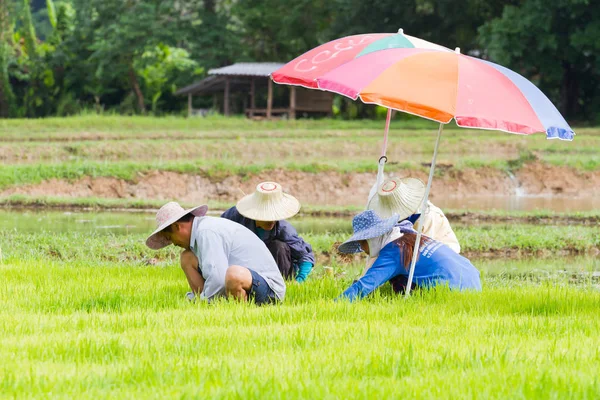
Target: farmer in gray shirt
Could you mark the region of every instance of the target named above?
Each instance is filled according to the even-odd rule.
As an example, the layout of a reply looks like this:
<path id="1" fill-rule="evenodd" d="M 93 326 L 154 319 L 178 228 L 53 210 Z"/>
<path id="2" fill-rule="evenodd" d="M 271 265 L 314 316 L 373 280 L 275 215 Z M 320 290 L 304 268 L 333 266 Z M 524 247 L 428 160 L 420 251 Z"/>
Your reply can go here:
<path id="1" fill-rule="evenodd" d="M 153 249 L 159 249 L 172 244 L 185 249 L 181 255 L 181 266 L 186 276 L 193 294 L 199 294 L 200 298 L 210 300 L 217 296 L 226 296 L 245 301 L 252 300 L 259 305 L 284 299 L 286 287 L 282 276 L 271 254 L 263 242 L 252 232 L 240 224 L 221 218 L 205 216 L 207 209 L 206 205 L 184 210 L 177 202 L 169 202 L 156 213 L 157 228 L 146 240 L 147 246 Z"/>

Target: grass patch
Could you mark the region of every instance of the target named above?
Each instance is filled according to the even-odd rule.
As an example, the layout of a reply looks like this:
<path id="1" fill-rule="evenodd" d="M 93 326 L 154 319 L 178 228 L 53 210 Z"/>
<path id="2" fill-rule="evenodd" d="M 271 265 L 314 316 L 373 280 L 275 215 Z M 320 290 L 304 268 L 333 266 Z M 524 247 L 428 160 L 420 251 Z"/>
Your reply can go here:
<path id="1" fill-rule="evenodd" d="M 16 185 L 34 184 L 51 179 L 60 179 L 71 181 L 87 177 L 112 177 L 117 179 L 132 180 L 139 174 L 157 170 L 200 175 L 215 181 L 220 181 L 228 176 L 235 175 L 243 176 L 281 169 L 291 171 L 297 171 L 311 173 L 330 172 L 351 173 L 376 172 L 377 166 L 373 161 L 354 162 L 350 161 L 342 162 L 323 162 L 305 163 L 291 162 L 286 164 L 266 163 L 247 164 L 243 162 L 225 162 L 200 159 L 193 161 L 141 162 L 127 162 L 123 161 L 110 163 L 96 162 L 79 162 L 48 164 L 29 164 L 0 166 L 0 189 Z M 387 170 L 393 171 L 408 167 L 404 164 L 391 165 Z"/>
<path id="2" fill-rule="evenodd" d="M 43 136 L 48 133 L 54 133 L 58 131 L 69 132 L 96 132 L 100 131 L 123 132 L 150 132 L 163 131 L 176 132 L 180 131 L 187 132 L 233 130 L 306 129 L 310 130 L 331 129 L 347 130 L 352 129 L 383 129 L 385 120 L 364 120 L 312 119 L 256 121 L 241 117 L 225 117 L 217 115 L 201 118 L 165 117 L 84 115 L 64 118 L 22 119 L 5 119 L 0 122 L 0 129 L 3 133 L 2 137 L 13 137 L 21 134 L 30 137 Z M 417 118 L 396 118 L 394 125 L 407 129 L 436 129 L 437 123 Z M 447 129 L 454 129 L 454 124 Z"/>
<path id="3" fill-rule="evenodd" d="M 596 171 L 600 169 L 600 155 L 598 155 L 598 148 L 594 149 L 595 153 L 590 155 L 583 155 L 571 154 L 567 155 L 561 154 L 552 154 L 542 156 L 543 161 L 551 165 L 560 166 L 568 166 L 583 171 Z"/>
<path id="4" fill-rule="evenodd" d="M 9 260 L 46 259 L 72 262 L 80 260 L 117 262 L 127 260 L 143 265 L 151 259 L 168 262 L 177 259 L 178 253 L 173 247 L 158 253 L 145 247 L 145 234 L 135 233 L 123 235 L 117 235 L 95 231 L 83 232 L 40 231 L 27 233 L 3 230 L 0 234 L 0 248 L 4 259 Z M 567 226 L 501 225 L 483 226 L 455 226 L 454 228 L 462 248 L 462 252 L 474 257 L 490 252 L 500 252 L 511 251 L 520 256 L 525 256 L 539 253 L 549 257 L 564 252 L 571 254 L 581 254 L 600 250 L 600 233 L 596 226 Z M 333 232 L 312 233 L 309 224 L 304 227 L 303 238 L 311 243 L 317 256 L 325 256 L 326 262 L 337 262 L 334 243 L 344 241 L 350 234 L 340 230 L 339 225 L 331 224 Z"/>
<path id="5" fill-rule="evenodd" d="M 504 249 L 522 250 L 531 252 L 544 251 L 572 250 L 578 252 L 582 252 L 600 248 L 600 231 L 595 226 L 547 226 L 525 225 L 498 225 L 487 226 L 458 226 L 454 229 L 464 251 L 473 253 L 491 251 L 498 251 Z"/>
<path id="6" fill-rule="evenodd" d="M 354 304 L 331 301 L 350 283 L 349 279 L 314 278 L 302 285 L 289 285 L 285 303 L 276 306 L 258 307 L 226 302 L 189 304 L 183 298 L 186 283 L 179 268 L 141 267 L 124 262 L 102 267 L 82 261 L 67 263 L 21 261 L 1 264 L 0 309 L 0 392 L 7 397 L 33 397 L 122 398 L 394 398 L 401 394 L 421 398 L 594 398 L 600 389 L 597 373 L 600 362 L 597 334 L 600 324 L 597 314 L 600 292 L 588 286 L 486 284 L 482 293 L 457 293 L 441 290 L 417 294 L 408 301 L 392 294 L 387 286 L 365 301 Z"/>
<path id="7" fill-rule="evenodd" d="M 88 197 L 83 198 L 71 197 L 60 197 L 32 196 L 16 194 L 0 198 L 0 204 L 6 208 L 27 209 L 37 209 L 41 208 L 46 209 L 67 209 L 116 210 L 122 209 L 127 210 L 153 210 L 159 208 L 166 202 L 162 201 L 139 199 L 106 198 Z M 190 204 L 184 205 L 192 207 Z"/>

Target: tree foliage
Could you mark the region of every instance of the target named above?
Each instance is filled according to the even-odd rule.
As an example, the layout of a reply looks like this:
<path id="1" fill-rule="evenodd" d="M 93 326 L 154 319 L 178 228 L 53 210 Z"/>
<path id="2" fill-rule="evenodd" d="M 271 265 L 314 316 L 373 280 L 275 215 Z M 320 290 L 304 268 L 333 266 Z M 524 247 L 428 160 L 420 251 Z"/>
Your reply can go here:
<path id="1" fill-rule="evenodd" d="M 123 113 L 142 113 L 150 110 L 156 114 L 184 111 L 186 99 L 173 96 L 175 89 L 203 77 L 209 69 L 240 61 L 286 61 L 326 41 L 352 34 L 370 32 L 394 32 L 401 28 L 406 33 L 453 48 L 460 47 L 464 53 L 485 57 L 514 69 L 538 84 L 570 119 L 590 120 L 599 119 L 600 96 L 599 88 L 600 7 L 594 7 L 593 0 L 557 0 L 553 2 L 538 0 L 465 0 L 459 4 L 449 0 L 299 0 L 292 2 L 273 0 L 0 0 L 0 116 L 26 116 L 67 115 L 89 107 L 98 110 L 110 109 Z M 374 108 L 338 99 L 336 105 L 345 115 L 373 116 Z"/>
<path id="2" fill-rule="evenodd" d="M 589 0 L 557 0 L 550 2 L 542 0 L 525 0 L 519 7 L 511 6 L 504 8 L 502 16 L 483 25 L 480 30 L 482 45 L 492 60 L 509 67 L 532 79 L 543 91 L 553 99 L 563 114 L 572 118 L 595 119 L 600 122 L 598 111 L 600 103 L 600 7 Z"/>

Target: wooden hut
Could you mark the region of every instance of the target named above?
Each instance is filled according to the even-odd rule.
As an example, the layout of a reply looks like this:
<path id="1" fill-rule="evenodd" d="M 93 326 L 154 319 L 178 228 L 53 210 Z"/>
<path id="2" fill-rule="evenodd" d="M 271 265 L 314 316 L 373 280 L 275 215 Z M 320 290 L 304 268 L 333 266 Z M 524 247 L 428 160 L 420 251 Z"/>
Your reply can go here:
<path id="1" fill-rule="evenodd" d="M 285 104 L 273 104 L 273 83 L 269 75 L 284 65 L 280 63 L 237 63 L 225 67 L 209 70 L 208 77 L 178 90 L 175 94 L 188 97 L 188 115 L 193 115 L 192 100 L 193 96 L 213 95 L 215 100 L 218 93 L 223 93 L 223 103 L 222 110 L 224 115 L 231 115 L 231 98 L 233 93 L 240 93 L 244 98 L 244 113 L 249 117 L 264 117 L 268 119 L 276 115 L 287 115 L 289 119 L 294 119 L 298 113 L 322 113 L 330 115 L 332 111 L 333 95 L 329 92 L 292 86 L 286 86 L 289 93 L 289 102 Z M 256 107 L 257 91 L 267 89 L 267 99 L 265 107 Z M 218 106 L 215 101 L 214 107 Z M 249 97 L 249 102 L 245 100 Z"/>

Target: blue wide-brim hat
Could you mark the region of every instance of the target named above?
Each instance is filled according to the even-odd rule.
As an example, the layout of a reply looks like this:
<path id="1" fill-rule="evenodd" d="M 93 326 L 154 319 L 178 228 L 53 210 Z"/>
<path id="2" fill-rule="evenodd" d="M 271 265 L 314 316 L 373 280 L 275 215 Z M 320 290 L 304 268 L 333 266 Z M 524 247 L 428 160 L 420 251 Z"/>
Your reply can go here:
<path id="1" fill-rule="evenodd" d="M 390 218 L 384 219 L 380 218 L 373 210 L 368 210 L 356 215 L 353 219 L 353 228 L 354 234 L 337 248 L 339 252 L 348 254 L 361 252 L 359 241 L 371 239 L 378 237 L 391 231 L 397 223 L 399 218 L 398 214 L 394 214 Z"/>

